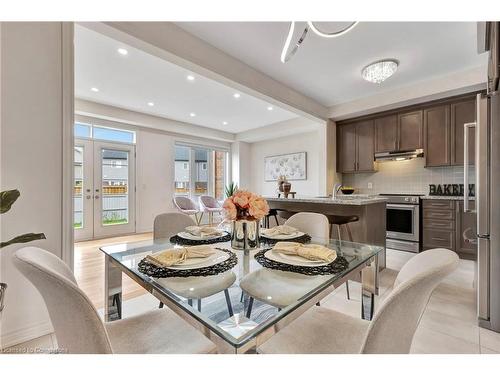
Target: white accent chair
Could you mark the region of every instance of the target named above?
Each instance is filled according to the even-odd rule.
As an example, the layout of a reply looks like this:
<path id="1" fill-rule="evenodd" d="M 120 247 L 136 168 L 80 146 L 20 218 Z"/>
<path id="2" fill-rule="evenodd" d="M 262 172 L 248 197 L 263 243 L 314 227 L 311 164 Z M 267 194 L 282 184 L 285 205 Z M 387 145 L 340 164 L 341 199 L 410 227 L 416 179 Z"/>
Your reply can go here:
<path id="1" fill-rule="evenodd" d="M 201 221 L 203 214 L 200 210 L 198 206 L 195 202 L 189 198 L 184 196 L 173 196 L 173 202 L 174 206 L 182 213 L 195 217 L 196 224 L 199 225 Z M 198 218 L 198 213 L 200 215 Z"/>
<path id="2" fill-rule="evenodd" d="M 104 324 L 95 308 L 83 291 L 79 288 L 71 271 L 62 260 L 47 251 L 34 247 L 24 247 L 13 254 L 13 262 L 16 267 L 38 290 L 45 301 L 58 343 L 59 349 L 66 353 L 77 354 L 82 353 L 93 354 L 128 353 L 151 354 L 155 353 L 176 354 L 188 353 L 192 354 L 211 353 L 217 352 L 213 343 L 169 309 L 156 310 L 140 315 Z"/>
<path id="3" fill-rule="evenodd" d="M 254 300 L 255 299 L 280 309 L 285 307 L 302 297 L 315 286 L 320 284 L 326 280 L 328 276 L 313 277 L 263 268 L 249 274 L 242 279 L 240 283 L 240 287 L 244 293 L 250 297 L 246 313 L 246 317 L 250 318 Z M 303 212 L 294 214 L 284 224 L 294 227 L 300 231 L 308 234 L 317 239 L 328 241 L 329 237 L 329 224 L 328 219 L 325 215 L 318 213 Z M 267 298 L 271 295 L 272 299 Z"/>
<path id="4" fill-rule="evenodd" d="M 315 238 L 329 240 L 329 223 L 328 218 L 324 215 L 319 213 L 305 212 L 301 212 L 295 214 L 288 219 L 284 224 L 295 228 L 302 232 L 306 233 Z"/>
<path id="5" fill-rule="evenodd" d="M 154 220 L 153 236 L 154 240 L 167 240 L 171 237 L 178 233 L 184 231 L 185 227 L 196 225 L 195 221 L 187 214 L 174 212 L 175 213 L 167 213 L 161 214 L 156 216 Z"/>
<path id="6" fill-rule="evenodd" d="M 213 225 L 213 217 L 214 213 L 218 213 L 221 215 L 223 209 L 221 205 L 214 197 L 206 195 L 203 195 L 199 197 L 199 205 L 202 212 L 207 212 L 208 214 L 209 221 L 209 225 Z"/>
<path id="7" fill-rule="evenodd" d="M 433 249 L 422 252 L 410 259 L 400 271 L 394 284 L 394 288 L 376 312 L 372 321 L 367 321 L 322 307 L 313 307 L 303 315 L 281 330 L 258 348 L 258 353 L 283 354 L 327 354 L 343 353 L 347 354 L 362 353 L 395 354 L 409 354 L 413 337 L 431 294 L 435 288 L 443 279 L 457 268 L 459 261 L 457 254 L 447 249 Z"/>

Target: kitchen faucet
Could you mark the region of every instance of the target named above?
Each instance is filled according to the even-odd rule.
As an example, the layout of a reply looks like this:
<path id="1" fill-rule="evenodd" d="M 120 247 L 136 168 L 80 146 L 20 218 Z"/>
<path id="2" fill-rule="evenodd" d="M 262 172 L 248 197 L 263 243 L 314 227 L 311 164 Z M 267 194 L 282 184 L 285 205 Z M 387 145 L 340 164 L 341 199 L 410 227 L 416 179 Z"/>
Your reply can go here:
<path id="1" fill-rule="evenodd" d="M 339 191 L 342 187 L 342 184 L 338 183 L 334 185 L 332 195 L 332 199 L 335 200 Z"/>

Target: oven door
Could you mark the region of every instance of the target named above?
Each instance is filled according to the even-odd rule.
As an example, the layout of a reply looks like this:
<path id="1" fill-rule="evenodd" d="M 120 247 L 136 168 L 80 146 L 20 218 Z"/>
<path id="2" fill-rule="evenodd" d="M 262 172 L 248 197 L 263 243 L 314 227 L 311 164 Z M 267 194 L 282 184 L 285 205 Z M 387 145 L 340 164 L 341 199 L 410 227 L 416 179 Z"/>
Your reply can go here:
<path id="1" fill-rule="evenodd" d="M 395 204 L 387 204 L 386 218 L 387 222 L 387 238 L 418 242 L 419 242 L 419 205 Z"/>

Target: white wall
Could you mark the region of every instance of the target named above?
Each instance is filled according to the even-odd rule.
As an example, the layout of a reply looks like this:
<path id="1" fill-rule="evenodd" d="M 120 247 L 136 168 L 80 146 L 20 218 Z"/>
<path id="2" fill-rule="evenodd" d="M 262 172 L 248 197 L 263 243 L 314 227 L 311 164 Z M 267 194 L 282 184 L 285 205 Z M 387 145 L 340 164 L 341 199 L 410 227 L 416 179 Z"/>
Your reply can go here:
<path id="1" fill-rule="evenodd" d="M 54 22 L 40 23 L 1 23 L 1 30 L 1 190 L 20 189 L 21 196 L 8 213 L 2 215 L 1 236 L 2 241 L 27 232 L 43 232 L 48 239 L 31 243 L 42 247 L 62 258 L 63 252 L 62 214 L 63 106 L 63 24 Z M 8 283 L 6 306 L 1 317 L 0 346 L 7 346 L 48 333 L 52 330 L 43 300 L 31 284 L 15 270 L 10 260 L 12 253 L 24 245 L 14 245 L 0 250 L 1 267 L 0 280 Z"/>
<path id="2" fill-rule="evenodd" d="M 264 141 L 252 143 L 250 146 L 250 163 L 251 189 L 255 192 L 264 195 L 274 195 L 277 187 L 276 181 L 266 182 L 264 176 L 264 157 L 269 156 L 306 151 L 307 153 L 307 179 L 291 181 L 292 185 L 292 191 L 296 191 L 298 195 L 306 195 L 310 196 L 323 195 L 326 189 L 327 163 L 327 143 L 325 140 L 325 130 L 323 126 L 321 128 L 312 132 L 305 133 Z"/>
<path id="3" fill-rule="evenodd" d="M 236 183 L 240 189 L 252 189 L 251 178 L 251 169 L 252 171 L 250 152 L 250 144 L 242 141 L 232 142 L 231 149 L 231 157 L 232 161 L 231 164 L 232 172 L 231 177 L 231 181 Z"/>

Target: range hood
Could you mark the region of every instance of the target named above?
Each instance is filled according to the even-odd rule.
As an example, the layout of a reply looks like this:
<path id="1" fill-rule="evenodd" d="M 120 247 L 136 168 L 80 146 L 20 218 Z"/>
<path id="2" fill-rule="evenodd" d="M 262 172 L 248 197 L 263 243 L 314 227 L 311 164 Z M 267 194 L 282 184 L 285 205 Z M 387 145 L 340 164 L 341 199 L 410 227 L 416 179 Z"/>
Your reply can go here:
<path id="1" fill-rule="evenodd" d="M 423 157 L 423 149 L 415 149 L 411 150 L 397 151 L 383 152 L 375 153 L 375 160 L 380 162 L 385 161 L 399 161 L 412 159 L 418 157 Z"/>

